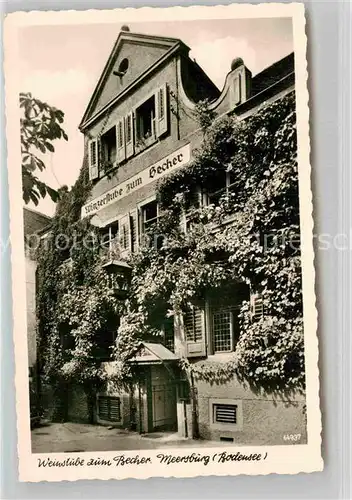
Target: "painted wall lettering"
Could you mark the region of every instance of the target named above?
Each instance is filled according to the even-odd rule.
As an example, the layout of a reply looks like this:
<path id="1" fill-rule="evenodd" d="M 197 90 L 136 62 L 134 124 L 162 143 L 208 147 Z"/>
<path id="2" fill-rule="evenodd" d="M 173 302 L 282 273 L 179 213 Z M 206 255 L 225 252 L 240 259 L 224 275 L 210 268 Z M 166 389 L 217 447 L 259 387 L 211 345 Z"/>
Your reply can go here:
<path id="1" fill-rule="evenodd" d="M 133 192 L 164 176 L 182 166 L 185 166 L 190 160 L 190 144 L 187 144 L 156 163 L 117 186 L 100 196 L 90 201 L 82 207 L 81 218 L 97 213 L 100 210 L 123 198 Z"/>

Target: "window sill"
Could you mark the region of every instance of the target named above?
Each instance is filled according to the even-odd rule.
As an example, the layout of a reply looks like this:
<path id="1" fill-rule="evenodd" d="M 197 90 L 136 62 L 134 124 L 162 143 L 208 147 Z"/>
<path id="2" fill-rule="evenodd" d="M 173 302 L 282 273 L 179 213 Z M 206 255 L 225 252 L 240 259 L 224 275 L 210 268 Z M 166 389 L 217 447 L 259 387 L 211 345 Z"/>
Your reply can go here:
<path id="1" fill-rule="evenodd" d="M 140 144 L 136 144 L 135 149 L 135 154 L 139 154 L 140 153 L 157 142 L 158 140 L 156 136 L 154 138 L 153 136 L 140 142 Z"/>
<path id="2" fill-rule="evenodd" d="M 232 352 L 217 353 L 209 355 L 208 354 L 207 360 L 213 362 L 222 363 L 226 363 L 230 361 L 236 361 L 235 351 L 230 351 Z"/>

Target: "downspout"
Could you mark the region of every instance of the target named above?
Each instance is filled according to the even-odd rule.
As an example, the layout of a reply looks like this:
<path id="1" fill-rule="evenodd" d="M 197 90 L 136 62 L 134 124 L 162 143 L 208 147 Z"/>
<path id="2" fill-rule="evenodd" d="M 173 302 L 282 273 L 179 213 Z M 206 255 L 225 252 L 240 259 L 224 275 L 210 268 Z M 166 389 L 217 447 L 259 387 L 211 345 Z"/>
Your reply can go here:
<path id="1" fill-rule="evenodd" d="M 196 387 L 195 387 L 193 374 L 192 371 L 190 376 L 191 380 L 191 390 L 192 412 L 192 416 L 193 438 L 195 439 L 199 439 L 199 429 L 197 411 L 197 402 Z"/>
<path id="2" fill-rule="evenodd" d="M 141 391 L 140 378 L 138 378 L 138 395 L 139 413 L 139 434 L 142 434 L 142 404 Z"/>

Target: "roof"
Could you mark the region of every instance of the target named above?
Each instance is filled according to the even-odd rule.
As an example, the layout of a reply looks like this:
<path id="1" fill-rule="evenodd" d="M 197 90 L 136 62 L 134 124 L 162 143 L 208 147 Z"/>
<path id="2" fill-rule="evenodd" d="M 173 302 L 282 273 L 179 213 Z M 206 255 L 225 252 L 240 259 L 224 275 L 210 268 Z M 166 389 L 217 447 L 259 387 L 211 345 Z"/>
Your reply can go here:
<path id="1" fill-rule="evenodd" d="M 139 350 L 137 353 L 130 361 L 140 363 L 161 363 L 167 361 L 177 361 L 179 358 L 172 352 L 160 343 L 152 343 L 142 342 Z"/>
<path id="2" fill-rule="evenodd" d="M 263 70 L 252 78 L 252 95 L 255 95 L 259 93 L 277 82 L 294 71 L 294 53 L 291 53 Z"/>
<path id="3" fill-rule="evenodd" d="M 24 226 L 24 235 L 26 236 L 39 233 L 42 233 L 50 229 L 52 219 L 48 216 L 39 212 L 35 211 L 35 210 L 25 207 L 23 208 Z"/>
<path id="4" fill-rule="evenodd" d="M 81 129 L 88 120 L 94 108 L 98 98 L 103 88 L 107 78 L 112 69 L 118 54 L 124 42 L 128 41 L 133 43 L 150 44 L 156 44 L 165 48 L 165 54 L 160 59 L 161 62 L 169 53 L 171 54 L 177 48 L 183 48 L 187 53 L 191 49 L 179 39 L 175 38 L 137 33 L 133 33 L 128 31 L 121 31 L 116 41 L 105 66 L 103 70 L 93 93 L 80 123 L 79 128 Z"/>

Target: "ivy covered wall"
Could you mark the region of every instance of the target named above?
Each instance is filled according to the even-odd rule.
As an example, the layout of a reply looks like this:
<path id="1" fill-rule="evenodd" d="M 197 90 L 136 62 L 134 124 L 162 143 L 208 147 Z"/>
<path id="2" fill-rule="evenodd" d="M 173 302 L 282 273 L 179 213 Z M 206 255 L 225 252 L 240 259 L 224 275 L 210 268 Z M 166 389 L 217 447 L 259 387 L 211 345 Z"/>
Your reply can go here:
<path id="1" fill-rule="evenodd" d="M 159 339 L 158 318 L 180 314 L 187 305 L 204 296 L 207 290 L 219 288 L 230 280 L 242 281 L 263 296 L 264 316 L 254 320 L 250 312 L 249 299 L 242 302 L 240 316 L 240 336 L 233 359 L 224 364 L 211 363 L 193 364 L 186 359 L 180 360 L 181 367 L 196 379 L 220 383 L 236 376 L 254 387 L 261 387 L 269 391 L 304 390 L 304 357 L 299 232 L 299 212 L 295 99 L 293 93 L 277 101 L 263 106 L 258 113 L 240 122 L 234 115 L 208 120 L 207 109 L 201 102 L 198 106 L 204 137 L 203 142 L 189 165 L 164 178 L 157 188 L 157 197 L 163 212 L 158 229 L 164 241 L 163 248 L 143 247 L 128 259 L 133 271 L 129 299 L 121 302 L 109 294 L 106 277 L 101 268 L 105 256 L 98 243 L 99 235 L 89 223 L 89 219 L 80 220 L 80 209 L 89 195 L 91 187 L 87 175 L 87 166 L 84 161 L 79 178 L 71 190 L 62 190 L 53 223 L 52 234 L 39 251 L 38 340 L 42 369 L 47 381 L 59 390 L 71 380 L 82 384 L 89 397 L 105 380 L 97 352 L 97 339 L 105 332 L 115 329 L 116 337 L 111 354 L 118 363 L 114 378 L 117 385 L 127 384 L 135 376 L 126 362 L 136 351 L 142 339 Z M 195 190 L 211 191 L 219 175 L 227 170 L 234 181 L 231 191 L 206 206 L 191 206 Z M 187 211 L 188 231 L 184 232 L 180 223 Z M 70 264 L 60 265 L 70 255 Z M 67 241 L 59 247 L 64 234 Z"/>

